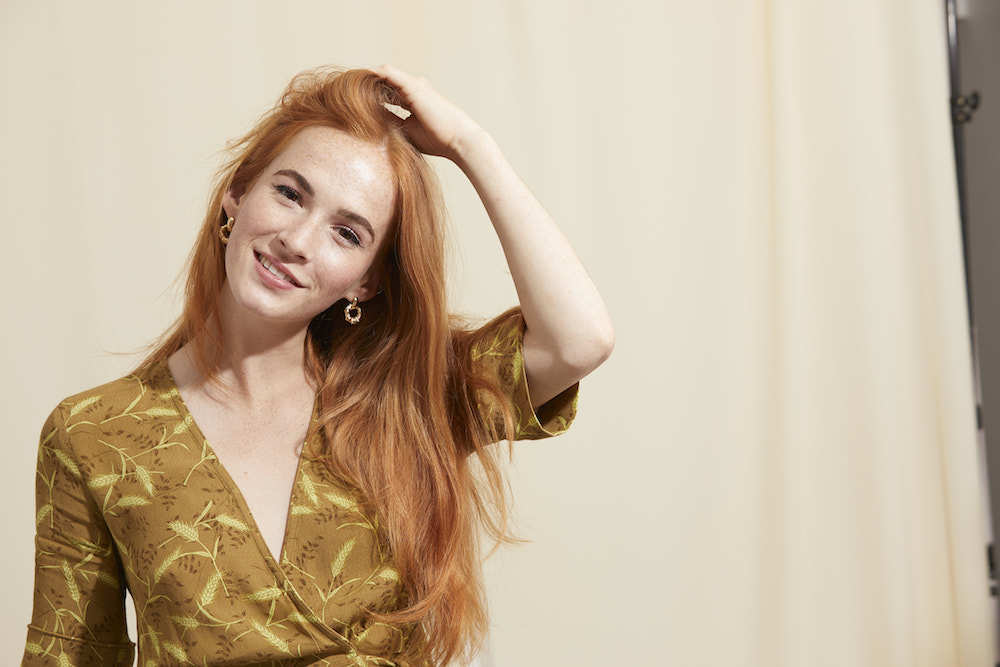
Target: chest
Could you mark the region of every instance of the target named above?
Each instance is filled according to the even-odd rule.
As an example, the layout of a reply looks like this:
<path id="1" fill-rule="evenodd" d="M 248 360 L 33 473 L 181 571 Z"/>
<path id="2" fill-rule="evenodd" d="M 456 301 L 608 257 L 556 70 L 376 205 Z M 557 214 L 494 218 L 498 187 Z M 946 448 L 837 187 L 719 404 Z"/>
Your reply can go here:
<path id="1" fill-rule="evenodd" d="M 301 441 L 306 436 L 303 428 L 302 437 L 291 440 L 283 433 L 273 434 L 269 447 L 260 449 L 249 454 L 244 451 L 245 439 L 218 439 L 211 441 L 214 452 L 240 490 L 259 529 L 275 560 L 279 561 L 286 531 L 286 524 L 290 498 L 296 479 Z M 262 434 L 255 434 L 251 437 L 268 437 Z"/>
<path id="2" fill-rule="evenodd" d="M 190 394 L 184 398 L 188 408 L 208 442 L 212 452 L 237 486 L 263 538 L 276 562 L 280 562 L 287 529 L 287 522 L 292 491 L 296 482 L 303 442 L 307 436 L 311 404 L 306 403 L 294 410 L 287 408 L 256 416 L 253 420 L 221 412 L 213 403 L 195 394 Z"/>
<path id="3" fill-rule="evenodd" d="M 163 361 L 107 390 L 76 402 L 70 422 L 73 429 L 80 481 L 86 481 L 89 502 L 99 508 L 136 607 L 140 655 L 168 647 L 173 658 L 185 651 L 187 664 L 279 664 L 296 655 L 298 662 L 350 662 L 343 649 L 360 656 L 393 656 L 408 642 L 409 625 L 377 623 L 371 613 L 394 611 L 407 603 L 405 580 L 397 567 L 377 516 L 358 487 L 341 477 L 328 457 L 336 452 L 319 427 L 320 397 L 306 390 L 282 392 L 279 403 L 290 411 L 284 415 L 243 414 L 241 419 L 225 418 L 232 406 L 222 402 L 222 416 L 201 400 L 198 385 Z M 308 445 L 298 456 L 297 477 L 293 472 L 297 450 L 308 433 Z M 112 600 L 111 590 L 99 583 L 95 593 Z M 47 461 L 62 470 L 66 465 L 53 453 Z M 77 582 L 88 582 L 87 572 L 79 571 Z"/>

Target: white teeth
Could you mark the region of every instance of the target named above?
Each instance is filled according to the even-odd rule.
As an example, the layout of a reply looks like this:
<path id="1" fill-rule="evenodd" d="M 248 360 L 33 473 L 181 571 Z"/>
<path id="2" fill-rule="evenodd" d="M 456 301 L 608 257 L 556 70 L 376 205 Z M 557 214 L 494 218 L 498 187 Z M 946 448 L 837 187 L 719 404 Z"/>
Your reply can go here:
<path id="1" fill-rule="evenodd" d="M 293 280 L 268 262 L 267 258 L 262 255 L 258 254 L 259 262 L 270 272 L 277 277 L 291 284 L 295 284 Z"/>

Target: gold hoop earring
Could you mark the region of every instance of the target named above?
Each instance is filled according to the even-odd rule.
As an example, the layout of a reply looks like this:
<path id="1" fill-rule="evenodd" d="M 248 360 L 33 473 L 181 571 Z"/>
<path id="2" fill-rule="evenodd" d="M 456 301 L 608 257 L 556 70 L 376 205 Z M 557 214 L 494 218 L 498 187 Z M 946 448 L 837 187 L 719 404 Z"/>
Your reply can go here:
<path id="1" fill-rule="evenodd" d="M 351 304 L 345 307 L 345 320 L 353 325 L 360 321 L 361 317 L 361 309 L 358 303 L 358 298 L 354 297 Z M 352 308 L 356 310 L 356 314 L 352 315 L 351 312 Z"/>
<path id="2" fill-rule="evenodd" d="M 234 217 L 229 217 L 227 223 L 219 228 L 219 235 L 224 245 L 228 244 L 229 238 L 233 227 L 234 221 Z"/>

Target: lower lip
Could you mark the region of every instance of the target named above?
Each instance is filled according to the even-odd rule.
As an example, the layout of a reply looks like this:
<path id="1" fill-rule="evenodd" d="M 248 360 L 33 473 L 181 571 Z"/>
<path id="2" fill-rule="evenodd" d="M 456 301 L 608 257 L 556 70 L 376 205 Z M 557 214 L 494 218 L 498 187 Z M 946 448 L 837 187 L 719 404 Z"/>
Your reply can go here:
<path id="1" fill-rule="evenodd" d="M 297 288 L 297 286 L 278 278 L 262 265 L 254 253 L 256 271 L 265 283 L 275 288 L 288 290 Z"/>

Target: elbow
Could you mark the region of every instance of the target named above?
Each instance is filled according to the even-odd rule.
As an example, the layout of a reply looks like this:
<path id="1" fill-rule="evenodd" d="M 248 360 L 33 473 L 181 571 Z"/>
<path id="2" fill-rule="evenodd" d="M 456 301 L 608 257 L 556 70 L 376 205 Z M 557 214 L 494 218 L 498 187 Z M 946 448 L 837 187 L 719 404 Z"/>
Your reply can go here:
<path id="1" fill-rule="evenodd" d="M 594 358 L 596 361 L 596 365 L 599 365 L 609 358 L 614 348 L 615 340 L 615 333 L 612 326 L 608 324 L 597 338 L 594 344 Z"/>
<path id="2" fill-rule="evenodd" d="M 596 365 L 598 366 L 606 361 L 610 357 L 615 345 L 615 335 L 613 327 L 609 325 L 604 336 L 602 336 L 597 357 L 598 360 Z"/>
<path id="3" fill-rule="evenodd" d="M 615 341 L 613 328 L 609 327 L 602 332 L 594 336 L 589 344 L 579 350 L 574 354 L 572 359 L 567 359 L 566 363 L 582 375 L 588 374 L 605 362 L 610 356 L 614 348 Z"/>

